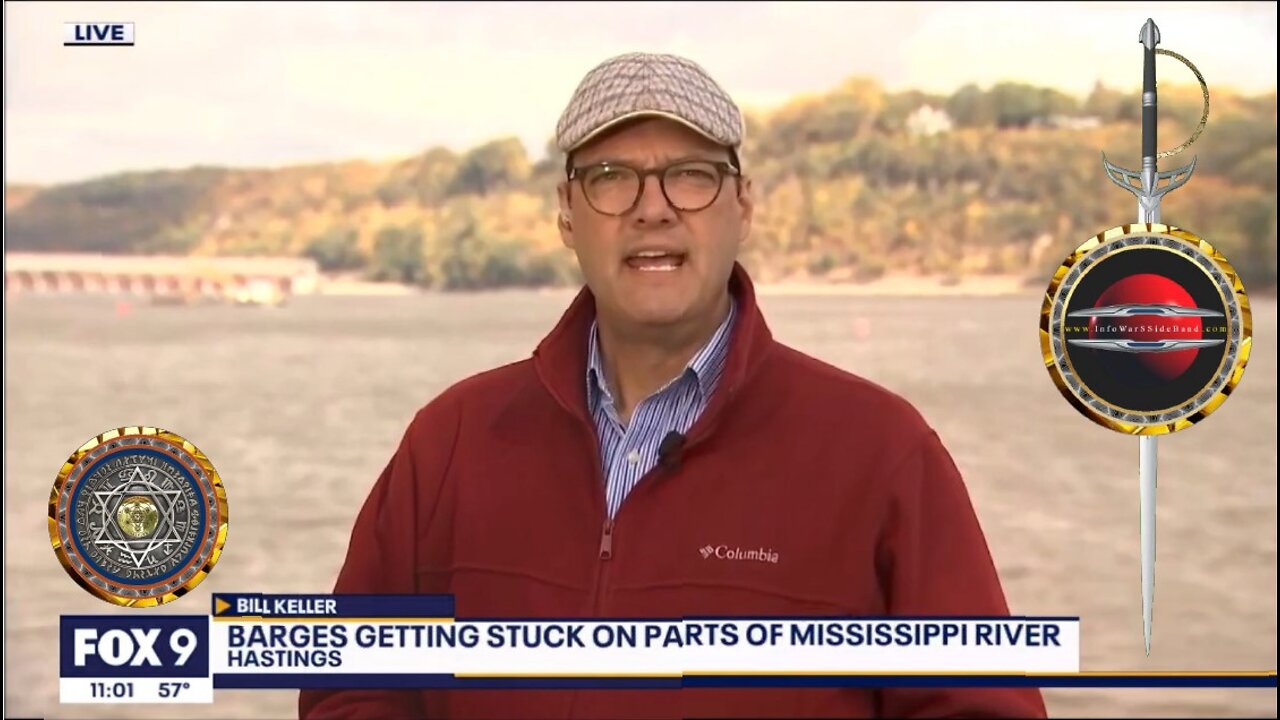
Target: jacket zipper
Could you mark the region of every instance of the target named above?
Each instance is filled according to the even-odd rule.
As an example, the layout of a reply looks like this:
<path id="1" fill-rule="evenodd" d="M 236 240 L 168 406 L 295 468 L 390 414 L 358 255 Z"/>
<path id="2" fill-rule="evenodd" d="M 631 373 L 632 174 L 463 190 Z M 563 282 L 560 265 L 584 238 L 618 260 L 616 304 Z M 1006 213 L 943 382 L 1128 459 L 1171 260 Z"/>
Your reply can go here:
<path id="1" fill-rule="evenodd" d="M 591 607 L 592 617 L 599 617 L 603 606 L 605 590 L 610 572 L 611 562 L 613 556 L 614 534 L 616 523 L 615 519 L 609 518 L 604 521 L 602 529 L 599 550 L 597 557 L 598 565 L 595 577 Z"/>
<path id="2" fill-rule="evenodd" d="M 605 522 L 602 534 L 599 558 L 606 561 L 612 558 L 612 542 L 614 522 L 611 518 Z"/>
<path id="3" fill-rule="evenodd" d="M 598 439 L 593 425 L 587 421 L 584 425 L 592 449 L 591 458 L 593 465 L 597 497 L 601 498 L 601 505 L 605 518 L 603 524 L 599 549 L 597 556 L 597 561 L 606 561 L 612 558 L 613 536 L 615 519 L 608 517 L 605 483 L 606 479 L 602 466 L 602 460 L 597 443 Z M 607 566 L 602 563 L 597 566 L 593 580 L 591 606 L 593 615 L 598 615 L 602 602 L 605 573 Z"/>
<path id="4" fill-rule="evenodd" d="M 607 584 L 613 551 L 613 535 L 616 522 L 612 519 L 607 519 L 603 526 L 598 557 L 599 567 L 597 571 L 592 606 L 592 617 L 599 617 L 602 609 L 604 598 L 604 591 Z"/>

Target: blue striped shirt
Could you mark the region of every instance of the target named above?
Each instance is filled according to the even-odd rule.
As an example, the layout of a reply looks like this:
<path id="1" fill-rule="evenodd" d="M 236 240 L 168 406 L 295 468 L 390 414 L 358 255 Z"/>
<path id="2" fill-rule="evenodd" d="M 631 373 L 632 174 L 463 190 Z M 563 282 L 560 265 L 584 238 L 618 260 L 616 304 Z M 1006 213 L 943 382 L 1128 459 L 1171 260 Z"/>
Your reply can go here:
<path id="1" fill-rule="evenodd" d="M 606 483 L 606 499 L 609 518 L 613 518 L 625 497 L 657 461 L 659 445 L 671 430 L 685 435 L 707 406 L 725 366 L 732 326 L 736 311 L 736 300 L 731 300 L 730 312 L 708 342 L 690 361 L 682 373 L 635 406 L 629 425 L 624 426 L 619 419 L 599 348 L 597 324 L 593 322 L 590 333 L 586 379 L 588 403 L 600 441 L 601 457 Z"/>

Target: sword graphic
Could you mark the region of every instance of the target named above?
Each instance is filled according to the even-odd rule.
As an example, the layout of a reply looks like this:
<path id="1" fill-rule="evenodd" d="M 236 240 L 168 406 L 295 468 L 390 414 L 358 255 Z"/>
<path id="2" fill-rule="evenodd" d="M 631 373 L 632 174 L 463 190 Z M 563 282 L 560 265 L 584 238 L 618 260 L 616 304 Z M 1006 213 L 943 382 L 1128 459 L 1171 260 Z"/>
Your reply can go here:
<path id="1" fill-rule="evenodd" d="M 1137 172 L 1119 167 L 1109 162 L 1103 152 L 1103 163 L 1109 179 L 1138 198 L 1138 223 L 1161 223 L 1160 205 L 1163 196 L 1185 183 L 1194 171 L 1196 160 L 1174 170 L 1159 172 L 1157 166 L 1157 157 L 1175 154 L 1190 145 L 1202 130 L 1208 114 L 1208 91 L 1201 75 L 1187 59 L 1172 52 L 1156 49 L 1161 40 L 1160 31 L 1152 19 L 1148 18 L 1140 31 L 1139 40 L 1143 47 L 1142 138 L 1142 170 Z M 1157 154 L 1157 109 L 1156 54 L 1167 54 L 1187 64 L 1200 82 L 1205 98 L 1204 112 L 1199 125 L 1190 140 L 1172 151 Z M 1155 435 L 1142 435 L 1140 439 L 1140 532 L 1141 554 L 1142 612 L 1145 649 L 1148 656 L 1150 652 L 1154 587 L 1156 520 L 1155 503 L 1157 479 L 1157 447 Z M 1135 349 L 1131 347 L 1111 347 L 1116 350 Z M 1114 315 L 1138 314 L 1130 311 Z"/>

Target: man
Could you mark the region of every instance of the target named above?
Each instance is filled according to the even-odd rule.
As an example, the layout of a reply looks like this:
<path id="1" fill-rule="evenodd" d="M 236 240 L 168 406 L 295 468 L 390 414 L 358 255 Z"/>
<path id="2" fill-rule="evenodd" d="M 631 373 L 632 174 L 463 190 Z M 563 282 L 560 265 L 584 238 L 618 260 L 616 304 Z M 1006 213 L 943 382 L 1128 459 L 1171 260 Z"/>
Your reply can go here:
<path id="1" fill-rule="evenodd" d="M 907 402 L 870 382 L 808 357 L 773 340 L 737 254 L 749 235 L 753 213 L 751 185 L 738 153 L 744 129 L 740 112 L 728 95 L 694 62 L 668 55 L 628 54 L 604 62 L 584 77 L 557 126 L 558 144 L 567 154 L 566 178 L 559 186 L 561 238 L 576 254 L 587 284 L 529 359 L 476 375 L 451 387 L 417 413 L 357 519 L 335 593 L 452 593 L 459 617 L 619 617 L 1008 614 L 1003 593 L 960 475 L 936 434 Z M 1044 716 L 1040 693 L 1029 689 L 883 689 L 500 690 L 303 692 L 299 709 L 305 718 L 496 717 L 528 718 Z"/>

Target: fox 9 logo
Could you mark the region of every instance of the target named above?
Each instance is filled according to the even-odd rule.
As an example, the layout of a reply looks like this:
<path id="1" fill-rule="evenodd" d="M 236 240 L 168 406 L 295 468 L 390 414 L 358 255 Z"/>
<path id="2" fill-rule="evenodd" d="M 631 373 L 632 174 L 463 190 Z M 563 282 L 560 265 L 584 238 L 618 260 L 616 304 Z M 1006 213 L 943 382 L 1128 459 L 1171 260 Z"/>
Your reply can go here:
<path id="1" fill-rule="evenodd" d="M 61 621 L 60 676 L 64 678 L 83 677 L 94 678 L 207 677 L 209 670 L 209 637 L 208 618 L 200 616 L 165 616 L 145 618 L 114 616 L 62 616 Z"/>

